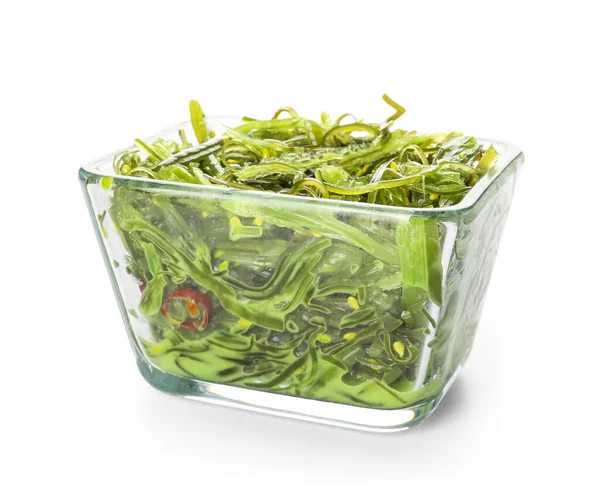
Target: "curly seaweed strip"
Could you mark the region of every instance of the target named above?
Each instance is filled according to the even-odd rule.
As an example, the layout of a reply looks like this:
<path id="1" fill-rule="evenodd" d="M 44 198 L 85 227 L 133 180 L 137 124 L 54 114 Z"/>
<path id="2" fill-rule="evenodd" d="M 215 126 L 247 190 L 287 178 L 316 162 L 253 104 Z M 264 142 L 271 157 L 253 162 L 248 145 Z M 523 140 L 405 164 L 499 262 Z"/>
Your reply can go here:
<path id="1" fill-rule="evenodd" d="M 255 148 L 248 144 L 234 140 L 226 140 L 224 144 L 222 145 L 220 154 L 221 158 L 221 163 L 231 169 L 236 170 L 230 166 L 230 160 L 232 157 L 232 155 L 239 156 L 244 156 L 244 153 L 239 152 L 241 150 L 245 152 L 254 156 L 253 162 L 258 162 L 263 156 L 261 152 Z M 231 147 L 238 151 L 238 152 L 231 152 Z M 230 153 L 226 153 L 229 149 Z"/>
<path id="2" fill-rule="evenodd" d="M 320 257 L 320 253 L 331 245 L 331 240 L 326 239 L 308 241 L 304 243 L 289 254 L 282 256 L 268 282 L 261 286 L 251 286 L 233 277 L 229 276 L 223 277 L 227 282 L 241 289 L 244 297 L 251 299 L 266 299 L 271 297 L 284 288 L 286 284 L 296 279 L 302 268 L 307 266 L 306 263 L 311 255 Z"/>
<path id="3" fill-rule="evenodd" d="M 208 133 L 205 121 L 204 120 L 204 114 L 200 105 L 198 101 L 192 100 L 189 104 L 189 108 L 192 126 L 198 142 L 201 144 L 206 141 Z"/>
<path id="4" fill-rule="evenodd" d="M 188 349 L 188 347 L 184 348 L 180 348 L 176 347 L 172 348 L 165 352 L 166 353 L 174 352 L 183 353 L 204 353 L 208 351 L 210 349 L 208 345 L 203 345 L 203 348 L 193 349 L 195 350 Z"/>
<path id="5" fill-rule="evenodd" d="M 332 311 L 328 308 L 324 306 L 321 305 L 308 302 L 306 305 L 306 307 L 312 310 L 326 314 L 326 315 L 331 314 Z"/>
<path id="6" fill-rule="evenodd" d="M 400 151 L 398 155 L 398 160 L 403 161 L 404 156 L 410 152 L 414 153 L 420 160 L 423 165 L 425 166 L 429 165 L 429 161 L 427 156 L 424 151 L 420 146 L 416 145 L 410 145 L 403 147 Z"/>
<path id="7" fill-rule="evenodd" d="M 232 182 L 228 182 L 221 179 L 210 176 L 209 175 L 205 175 L 206 177 L 210 182 L 228 187 L 246 190 L 256 190 L 255 188 L 244 184 Z"/>
<path id="8" fill-rule="evenodd" d="M 291 350 L 285 349 L 280 351 L 268 350 L 261 349 L 260 351 L 252 351 L 247 353 L 246 356 L 254 362 L 262 359 L 268 356 L 269 360 L 275 363 L 283 365 L 288 365 L 285 359 L 289 357 Z M 255 346 L 260 349 L 258 341 L 257 343 L 256 341 Z"/>
<path id="9" fill-rule="evenodd" d="M 330 195 L 328 191 L 321 181 L 311 178 L 304 178 L 296 183 L 292 188 L 290 192 L 293 195 L 297 195 L 301 189 L 307 190 L 307 187 L 312 187 L 319 192 L 320 196 L 324 198 L 329 198 Z"/>
<path id="10" fill-rule="evenodd" d="M 233 351 L 238 352 L 248 352 L 252 350 L 255 344 L 253 336 L 251 337 L 249 343 L 241 347 L 243 348 L 234 348 L 235 341 L 231 341 L 235 339 L 228 335 L 227 338 L 222 339 L 227 343 L 223 343 L 214 338 L 207 338 L 207 342 L 212 345 L 218 346 L 224 349 Z"/>
<path id="11" fill-rule="evenodd" d="M 155 149 L 150 146 L 143 141 L 139 139 L 135 139 L 134 142 L 135 146 L 144 151 L 149 155 L 154 158 L 158 161 L 160 161 L 165 158 L 163 158 L 157 153 Z"/>
<path id="12" fill-rule="evenodd" d="M 409 345 L 405 349 L 405 355 L 402 356 L 393 348 L 390 333 L 385 330 L 378 333 L 377 337 L 383 345 L 386 352 L 397 364 L 402 365 L 407 365 L 414 362 L 418 355 L 418 351 L 413 345 Z"/>
<path id="13" fill-rule="evenodd" d="M 151 170 L 147 168 L 142 167 L 138 167 L 131 170 L 123 176 L 144 176 L 149 177 L 153 179 L 158 179 L 158 177 L 156 173 Z"/>
<path id="14" fill-rule="evenodd" d="M 437 328 L 437 324 L 427 309 L 424 308 L 420 310 L 430 323 L 434 330 L 435 329 Z"/>
<path id="15" fill-rule="evenodd" d="M 349 113 L 345 113 L 341 115 L 334 121 L 334 122 L 333 126 L 337 126 L 341 125 L 341 122 L 347 117 L 352 117 L 354 120 L 354 122 L 358 122 L 358 119 L 353 115 Z"/>
<path id="16" fill-rule="evenodd" d="M 430 184 L 423 184 L 422 186 L 416 187 L 411 186 L 411 190 L 412 190 L 424 195 L 429 194 L 436 194 L 440 196 L 445 196 L 460 195 L 466 193 L 469 189 L 469 187 L 460 187 L 456 185 L 439 186 Z"/>
<path id="17" fill-rule="evenodd" d="M 396 120 L 406 112 L 406 109 L 394 101 L 386 94 L 385 93 L 382 97 L 385 102 L 393 108 L 394 108 L 396 112 L 391 116 L 386 119 L 386 122 L 392 122 Z"/>
<path id="18" fill-rule="evenodd" d="M 379 135 L 380 131 L 379 127 L 374 125 L 370 125 L 361 123 L 353 123 L 345 125 L 338 125 L 329 130 L 323 137 L 323 144 L 328 146 L 328 143 L 335 143 L 337 137 L 341 136 L 345 136 L 353 132 L 366 132 L 374 136 Z"/>
<path id="19" fill-rule="evenodd" d="M 263 139 L 251 136 L 240 129 L 243 126 L 239 126 L 233 130 L 232 128 L 228 129 L 226 134 L 227 138 L 240 142 L 247 146 L 260 151 L 261 156 L 267 156 L 271 154 L 278 154 L 290 152 L 290 149 L 287 145 L 280 141 L 272 139 Z M 290 119 L 285 119 L 282 121 L 286 121 Z"/>
<path id="20" fill-rule="evenodd" d="M 358 288 L 355 283 L 348 283 L 338 282 L 338 283 L 330 285 L 325 286 L 317 289 L 314 297 L 319 298 L 334 294 L 347 294 L 349 295 L 356 294 Z"/>
<path id="21" fill-rule="evenodd" d="M 207 364 L 204 361 L 196 358 L 184 357 L 180 356 L 175 359 L 175 363 L 178 368 L 188 376 L 192 378 L 197 378 L 197 374 L 196 374 L 190 370 L 189 371 L 189 366 L 185 367 L 181 364 L 184 359 L 190 361 L 195 362 L 201 364 Z"/>
<path id="22" fill-rule="evenodd" d="M 245 384 L 260 388 L 276 390 L 281 390 L 280 385 L 294 374 L 299 368 L 303 367 L 309 357 L 306 355 L 304 355 L 284 369 L 282 373 L 274 378 L 269 382 L 256 384 L 257 383 Z"/>
<path id="23" fill-rule="evenodd" d="M 372 192 L 377 190 L 401 187 L 420 182 L 424 173 L 422 173 L 417 175 L 393 180 L 385 180 L 372 184 L 368 184 L 355 187 L 344 187 L 327 183 L 324 183 L 325 188 L 330 192 L 342 195 L 360 195 Z"/>
<path id="24" fill-rule="evenodd" d="M 181 149 L 187 149 L 191 147 L 192 146 L 187 139 L 187 135 L 183 129 L 180 129 L 178 132 L 181 142 Z"/>
<path id="25" fill-rule="evenodd" d="M 328 354 L 323 354 L 322 356 L 323 360 L 329 362 L 337 367 L 346 371 L 348 371 L 348 367 L 343 361 L 339 360 L 333 356 Z"/>
<path id="26" fill-rule="evenodd" d="M 387 392 L 399 401 L 405 404 L 407 403 L 405 399 L 399 395 L 397 391 L 396 391 L 384 382 L 380 380 L 376 379 L 374 379 L 375 384 Z"/>
<path id="27" fill-rule="evenodd" d="M 256 347 L 262 350 L 269 352 L 277 352 L 286 351 L 290 352 L 297 347 L 305 340 L 306 334 L 300 334 L 300 335 L 287 343 L 280 345 L 274 345 L 268 344 L 264 342 L 256 342 Z"/>
<path id="28" fill-rule="evenodd" d="M 254 180 L 275 174 L 282 175 L 302 175 L 301 171 L 296 167 L 280 162 L 273 162 L 271 163 L 263 163 L 245 167 L 234 172 L 237 178 L 243 181 Z"/>
<path id="29" fill-rule="evenodd" d="M 435 170 L 448 170 L 461 172 L 469 176 L 473 176 L 477 174 L 477 170 L 468 165 L 461 163 L 453 162 L 449 162 L 442 160 L 437 162 L 435 167 L 432 168 Z"/>
<path id="30" fill-rule="evenodd" d="M 495 162 L 499 156 L 498 152 L 495 149 L 491 144 L 481 158 L 476 168 L 485 170 L 489 169 Z"/>
<path id="31" fill-rule="evenodd" d="M 275 113 L 272 118 L 274 120 L 278 119 L 279 115 L 283 113 L 287 113 L 293 118 L 299 118 L 297 111 L 290 107 L 283 107 L 278 110 Z"/>
<path id="32" fill-rule="evenodd" d="M 379 322 L 375 322 L 366 328 L 360 331 L 350 340 L 343 343 L 340 348 L 330 350 L 329 353 L 333 355 L 339 359 L 344 356 L 347 352 L 353 348 L 359 343 L 363 341 L 376 335 L 377 331 L 383 328 L 382 324 Z"/>
<path id="33" fill-rule="evenodd" d="M 141 162 L 141 160 L 138 149 L 133 149 L 122 154 L 117 157 L 113 160 L 113 167 L 117 175 L 124 175 L 128 173 L 132 168 L 136 168 Z"/>
<path id="34" fill-rule="evenodd" d="M 385 173 L 389 168 L 393 160 L 390 160 L 386 162 L 381 164 L 380 164 L 377 168 L 373 173 L 371 178 L 369 182 L 371 184 L 375 184 L 382 180 L 383 177 Z M 377 193 L 376 189 L 373 193 Z"/>
<path id="35" fill-rule="evenodd" d="M 228 381 L 232 383 L 240 382 L 259 377 L 263 377 L 270 374 L 278 371 L 281 367 L 278 365 L 266 368 L 253 373 L 245 373 L 238 377 L 233 378 Z M 257 387 L 261 387 L 261 384 L 251 383 L 249 385 Z"/>
<path id="36" fill-rule="evenodd" d="M 356 310 L 344 316 L 340 321 L 339 325 L 340 329 L 345 329 L 354 327 L 360 324 L 370 322 L 375 319 L 377 315 L 374 307 L 365 307 Z"/>
<path id="37" fill-rule="evenodd" d="M 318 357 L 316 343 L 318 337 L 326 331 L 326 327 L 322 326 L 313 331 L 308 340 L 308 353 L 311 365 L 309 374 L 306 379 L 298 383 L 298 387 L 304 387 L 312 384 L 314 381 L 318 373 Z"/>

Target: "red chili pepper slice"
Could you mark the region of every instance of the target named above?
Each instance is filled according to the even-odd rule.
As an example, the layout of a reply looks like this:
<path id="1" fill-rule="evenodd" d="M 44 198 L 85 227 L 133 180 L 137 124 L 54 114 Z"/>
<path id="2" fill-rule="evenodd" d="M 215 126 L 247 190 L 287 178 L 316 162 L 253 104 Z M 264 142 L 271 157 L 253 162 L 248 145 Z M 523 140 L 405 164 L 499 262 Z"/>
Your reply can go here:
<path id="1" fill-rule="evenodd" d="M 212 312 L 212 302 L 210 296 L 190 287 L 179 287 L 169 294 L 164 300 L 161 307 L 161 311 L 163 315 L 169 323 L 176 327 L 188 330 L 202 330 L 206 328 L 211 318 Z M 184 301 L 190 317 L 181 323 L 175 322 L 168 312 L 168 305 L 171 300 L 176 300 L 178 299 Z M 198 304 L 203 307 L 201 312 Z M 201 319 L 197 317 L 201 315 Z"/>
<path id="2" fill-rule="evenodd" d="M 185 299 L 185 305 L 191 317 L 197 317 L 200 313 L 200 311 L 196 303 L 196 302 L 191 299 Z"/>

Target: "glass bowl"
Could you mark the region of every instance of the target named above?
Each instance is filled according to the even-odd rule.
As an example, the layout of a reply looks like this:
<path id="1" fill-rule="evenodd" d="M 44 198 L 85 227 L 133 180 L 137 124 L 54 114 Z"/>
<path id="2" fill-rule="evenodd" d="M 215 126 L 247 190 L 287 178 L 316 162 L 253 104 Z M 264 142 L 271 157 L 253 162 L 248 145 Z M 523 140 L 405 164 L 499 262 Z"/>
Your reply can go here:
<path id="1" fill-rule="evenodd" d="M 435 209 L 414 209 L 277 194 L 114 175 L 112 163 L 121 150 L 81 167 L 79 174 L 84 194 L 140 373 L 153 387 L 174 395 L 285 416 L 376 431 L 394 431 L 415 425 L 432 413 L 453 382 L 471 349 L 523 153 L 511 144 L 492 141 L 501 157 L 458 205 Z M 175 139 L 180 128 L 193 135 L 189 121 L 170 127 L 145 140 L 149 142 L 159 137 Z M 217 136 L 240 120 L 232 117 L 206 118 Z"/>

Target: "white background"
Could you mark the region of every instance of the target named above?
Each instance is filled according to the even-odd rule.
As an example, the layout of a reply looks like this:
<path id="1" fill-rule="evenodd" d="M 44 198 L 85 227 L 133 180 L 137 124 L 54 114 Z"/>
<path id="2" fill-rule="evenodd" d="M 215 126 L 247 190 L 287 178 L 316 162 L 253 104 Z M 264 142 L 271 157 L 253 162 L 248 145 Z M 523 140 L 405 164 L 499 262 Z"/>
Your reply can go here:
<path id="1" fill-rule="evenodd" d="M 593 2 L 299 2 L 196 2 L 6 2 L 0 8 L 0 210 L 0 319 L 2 487 L 114 487 L 125 481 L 131 487 L 389 487 L 548 487 L 563 483 L 573 487 L 597 487 L 599 352 L 600 347 L 598 210 L 600 177 L 599 28 Z M 379 98 L 385 91 L 409 109 L 399 125 L 424 130 L 459 129 L 469 134 L 508 140 L 522 147 L 527 158 L 507 224 L 475 346 L 467 366 L 437 412 L 419 427 L 395 435 L 374 435 L 275 418 L 168 397 L 148 387 L 136 370 L 75 175 L 81 164 L 187 117 L 187 100 L 198 97 L 208 114 L 242 114 L 265 117 L 284 104 L 316 118 L 322 110 L 382 119 L 390 112 Z"/>

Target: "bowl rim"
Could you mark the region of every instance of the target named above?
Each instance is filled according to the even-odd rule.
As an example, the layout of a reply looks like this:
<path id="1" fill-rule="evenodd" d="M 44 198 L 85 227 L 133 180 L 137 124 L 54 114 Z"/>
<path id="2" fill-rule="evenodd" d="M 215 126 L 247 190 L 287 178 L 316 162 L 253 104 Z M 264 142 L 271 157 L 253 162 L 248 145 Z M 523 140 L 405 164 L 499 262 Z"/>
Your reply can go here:
<path id="1" fill-rule="evenodd" d="M 509 142 L 476 137 L 477 141 L 487 146 L 494 145 L 500 155 L 495 165 L 496 171 L 481 178 L 458 204 L 439 208 L 418 208 L 391 206 L 380 204 L 338 200 L 323 199 L 307 196 L 271 193 L 259 190 L 251 190 L 212 185 L 206 185 L 150 179 L 151 178 L 116 175 L 112 169 L 112 162 L 118 155 L 136 148 L 132 145 L 116 150 L 83 165 L 78 171 L 82 184 L 91 179 L 100 179 L 108 177 L 122 186 L 149 191 L 164 192 L 170 190 L 177 191 L 197 197 L 201 194 L 215 198 L 222 197 L 240 197 L 247 196 L 253 199 L 285 202 L 292 203 L 296 202 L 302 205 L 310 204 L 319 207 L 358 212 L 374 212 L 378 214 L 422 216 L 436 216 L 468 212 L 480 202 L 496 180 L 515 162 L 523 162 L 523 152 L 516 146 Z M 161 137 L 170 137 L 180 129 L 192 130 L 191 122 L 187 120 L 168 126 L 153 134 L 140 139 L 147 143 Z M 229 121 L 233 124 L 243 119 L 238 116 L 211 116 L 204 118 L 209 125 L 218 128 L 221 132 L 203 144 L 214 142 L 227 127 L 223 121 Z M 105 165 L 112 171 L 105 171 Z"/>

